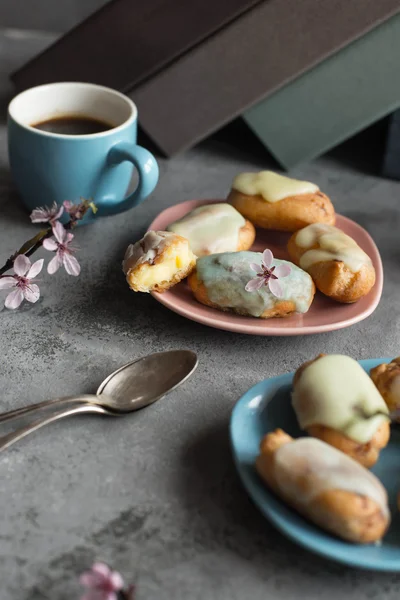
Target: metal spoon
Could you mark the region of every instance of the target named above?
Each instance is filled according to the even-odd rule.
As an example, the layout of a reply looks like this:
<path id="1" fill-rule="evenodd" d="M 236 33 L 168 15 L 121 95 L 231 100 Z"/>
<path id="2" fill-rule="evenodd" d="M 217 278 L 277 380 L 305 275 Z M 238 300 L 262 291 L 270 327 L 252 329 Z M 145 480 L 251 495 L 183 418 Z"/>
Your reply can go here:
<path id="1" fill-rule="evenodd" d="M 184 382 L 196 369 L 198 362 L 196 353 L 186 350 L 174 350 L 149 355 L 127 364 L 115 371 L 104 380 L 97 390 L 97 395 L 87 395 L 59 398 L 43 402 L 23 408 L 7 412 L 0 416 L 0 422 L 8 421 L 48 407 L 60 406 L 77 403 L 79 406 L 69 408 L 55 413 L 0 438 L 0 451 L 8 447 L 15 442 L 43 426 L 67 416 L 85 412 L 92 412 L 114 416 L 122 415 L 145 407 L 161 398 Z"/>

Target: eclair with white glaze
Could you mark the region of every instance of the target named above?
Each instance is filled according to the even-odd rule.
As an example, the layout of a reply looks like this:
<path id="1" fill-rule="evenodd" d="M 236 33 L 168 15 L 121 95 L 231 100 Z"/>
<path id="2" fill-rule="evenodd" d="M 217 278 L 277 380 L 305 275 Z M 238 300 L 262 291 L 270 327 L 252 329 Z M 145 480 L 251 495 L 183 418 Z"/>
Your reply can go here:
<path id="1" fill-rule="evenodd" d="M 320 440 L 313 438 L 300 438 L 295 440 L 279 429 L 264 436 L 260 446 L 260 453 L 256 460 L 256 469 L 263 480 L 272 491 L 291 507 L 318 526 L 336 536 L 352 543 L 364 544 L 380 541 L 390 525 L 390 515 L 386 490 L 374 475 L 349 457 Z"/>
<path id="2" fill-rule="evenodd" d="M 142 239 L 127 247 L 123 263 L 123 270 L 130 288 L 136 292 L 163 292 L 180 282 L 190 274 L 196 265 L 196 257 L 190 249 L 188 240 L 174 233 L 161 231 L 148 231 Z"/>
<path id="3" fill-rule="evenodd" d="M 350 357 L 342 355 L 325 355 L 321 354 L 311 361 L 305 363 L 297 369 L 293 382 L 292 405 L 301 429 L 338 449 L 366 467 L 371 467 L 378 461 L 380 451 L 388 444 L 390 436 L 390 420 L 384 415 L 389 412 L 384 400 L 370 378 L 358 362 Z"/>
<path id="4" fill-rule="evenodd" d="M 197 257 L 226 252 L 233 252 L 247 250 L 252 246 L 255 238 L 255 229 L 252 223 L 244 218 L 234 207 L 226 203 L 212 203 L 197 207 L 179 220 L 169 225 L 166 229 L 188 239 L 191 249 Z"/>
<path id="5" fill-rule="evenodd" d="M 243 216 L 259 227 L 266 229 L 272 229 L 281 231 L 294 232 L 312 223 L 320 222 L 331 224 L 335 224 L 335 210 L 329 198 L 322 192 L 316 184 L 306 181 L 302 181 L 286 177 L 270 171 L 242 173 L 236 176 L 227 199 Z"/>
<path id="6" fill-rule="evenodd" d="M 292 261 L 310 274 L 313 279 L 318 290 L 336 301 L 343 303 L 353 303 L 369 293 L 375 283 L 375 270 L 370 258 L 358 245 L 353 239 L 338 228 L 325 224 L 312 224 L 293 234 L 289 240 L 287 248 Z"/>

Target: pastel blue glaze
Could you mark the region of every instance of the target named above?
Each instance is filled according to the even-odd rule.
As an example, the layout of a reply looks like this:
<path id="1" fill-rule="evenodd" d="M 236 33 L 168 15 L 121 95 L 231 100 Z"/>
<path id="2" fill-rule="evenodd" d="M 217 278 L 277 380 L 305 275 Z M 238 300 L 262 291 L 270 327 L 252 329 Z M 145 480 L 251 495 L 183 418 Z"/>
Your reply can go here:
<path id="1" fill-rule="evenodd" d="M 258 454 L 260 441 L 265 434 L 279 427 L 295 438 L 305 435 L 300 430 L 291 405 L 291 391 L 294 372 L 262 381 L 246 392 L 234 407 L 230 424 L 230 434 L 234 460 L 244 487 L 263 514 L 286 536 L 301 546 L 325 557 L 354 567 L 374 570 L 394 572 L 400 571 L 400 514 L 397 508 L 396 496 L 400 486 L 399 472 L 400 454 L 400 431 L 393 426 L 389 444 L 381 453 L 378 462 L 372 469 L 388 491 L 392 522 L 388 531 L 380 545 L 356 545 L 337 539 L 305 520 L 269 491 L 257 474 L 254 467 L 255 460 Z M 384 362 L 391 362 L 391 357 L 358 361 L 366 372 Z"/>
<path id="2" fill-rule="evenodd" d="M 89 136 L 66 136 L 48 135 L 38 130 L 21 125 L 8 115 L 8 142 L 10 163 L 13 179 L 26 207 L 30 211 L 39 206 L 52 205 L 54 201 L 60 205 L 64 200 L 79 201 L 80 197 L 93 200 L 98 208 L 98 216 L 113 215 L 130 209 L 141 203 L 154 189 L 157 183 L 159 174 L 157 162 L 151 153 L 136 144 L 137 134 L 137 119 L 130 122 L 126 126 L 115 131 L 111 130 L 105 134 Z M 135 191 L 125 198 L 134 168 L 138 170 L 139 182 Z M 86 215 L 85 222 L 94 217 L 90 214 Z"/>
<path id="3" fill-rule="evenodd" d="M 251 292 L 246 291 L 245 287 L 249 280 L 257 276 L 255 271 L 250 267 L 250 263 L 262 264 L 262 253 L 247 251 L 240 252 L 224 253 L 205 256 L 198 259 L 196 268 L 198 279 L 204 283 L 211 301 L 222 307 L 233 309 L 258 317 L 267 309 L 272 309 L 280 300 L 291 300 L 295 303 L 297 312 L 304 313 L 308 310 L 313 287 L 311 277 L 304 271 L 290 262 L 277 259 L 273 259 L 273 265 L 289 264 L 291 268 L 289 276 L 279 279 L 283 293 L 282 298 L 278 298 L 271 293 L 268 287 L 264 286 L 259 290 Z"/>

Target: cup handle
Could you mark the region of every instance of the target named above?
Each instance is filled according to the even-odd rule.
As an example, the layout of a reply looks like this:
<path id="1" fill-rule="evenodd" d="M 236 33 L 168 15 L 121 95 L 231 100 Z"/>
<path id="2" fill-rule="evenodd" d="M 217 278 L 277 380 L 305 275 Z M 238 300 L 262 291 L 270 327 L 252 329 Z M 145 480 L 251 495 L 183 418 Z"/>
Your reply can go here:
<path id="1" fill-rule="evenodd" d="M 139 175 L 139 181 L 136 189 L 121 202 L 114 205 L 98 205 L 99 216 L 104 216 L 117 214 L 128 210 L 138 205 L 147 197 L 152 193 L 157 184 L 159 176 L 159 169 L 155 158 L 148 150 L 136 144 L 124 142 L 120 142 L 111 148 L 109 152 L 107 161 L 108 165 L 112 167 L 126 161 L 131 162 L 137 170 Z"/>

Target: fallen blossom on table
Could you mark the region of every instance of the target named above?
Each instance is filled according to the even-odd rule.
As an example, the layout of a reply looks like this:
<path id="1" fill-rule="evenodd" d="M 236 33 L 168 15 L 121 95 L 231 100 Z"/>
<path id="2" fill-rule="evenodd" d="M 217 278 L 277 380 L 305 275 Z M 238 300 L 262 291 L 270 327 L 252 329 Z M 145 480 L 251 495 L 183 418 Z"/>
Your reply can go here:
<path id="1" fill-rule="evenodd" d="M 82 574 L 79 579 L 82 586 L 86 588 L 86 592 L 81 598 L 81 600 L 134 600 L 135 586 L 131 585 L 124 591 L 124 582 L 122 577 L 119 572 L 111 570 L 106 564 L 97 561 L 90 569 Z"/>

